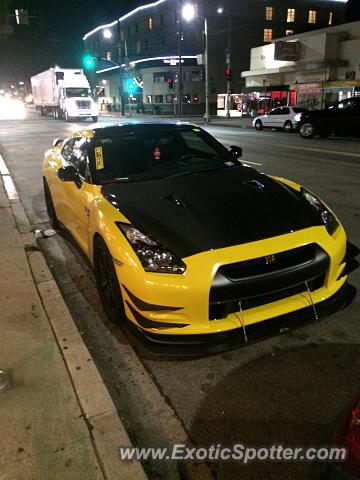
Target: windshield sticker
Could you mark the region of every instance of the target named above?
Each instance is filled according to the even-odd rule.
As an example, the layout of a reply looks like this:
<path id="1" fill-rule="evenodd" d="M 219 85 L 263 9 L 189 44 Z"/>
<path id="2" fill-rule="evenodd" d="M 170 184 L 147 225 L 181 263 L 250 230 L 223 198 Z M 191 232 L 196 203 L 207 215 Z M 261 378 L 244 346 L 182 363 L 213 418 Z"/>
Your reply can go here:
<path id="1" fill-rule="evenodd" d="M 155 147 L 153 152 L 153 156 L 155 160 L 159 161 L 161 157 L 161 153 L 159 148 L 157 147 Z"/>
<path id="2" fill-rule="evenodd" d="M 101 146 L 95 148 L 95 154 L 96 166 L 96 170 L 99 170 L 104 169 L 103 149 Z"/>
<path id="3" fill-rule="evenodd" d="M 228 166 L 233 166 L 236 164 L 233 162 L 226 162 L 224 163 Z"/>

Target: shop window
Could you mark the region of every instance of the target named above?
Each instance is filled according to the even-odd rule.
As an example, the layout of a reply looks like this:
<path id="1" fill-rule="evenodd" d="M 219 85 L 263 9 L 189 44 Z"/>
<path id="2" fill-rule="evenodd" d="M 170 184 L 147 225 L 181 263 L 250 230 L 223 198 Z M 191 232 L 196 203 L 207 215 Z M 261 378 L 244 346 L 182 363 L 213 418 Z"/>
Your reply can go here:
<path id="1" fill-rule="evenodd" d="M 155 95 L 154 98 L 154 103 L 157 104 L 162 104 L 163 102 L 163 95 Z"/>
<path id="2" fill-rule="evenodd" d="M 201 81 L 201 71 L 197 70 L 198 71 L 191 71 L 191 81 Z"/>
<path id="3" fill-rule="evenodd" d="M 265 19 L 268 21 L 272 21 L 273 19 L 273 7 L 269 6 L 266 6 L 265 9 Z"/>
<path id="4" fill-rule="evenodd" d="M 177 99 L 176 100 L 176 95 L 172 94 L 167 94 L 166 97 L 166 103 L 169 104 L 173 104 Z"/>
<path id="5" fill-rule="evenodd" d="M 153 82 L 156 83 L 164 83 L 168 81 L 169 79 L 173 79 L 173 73 L 169 71 L 164 71 L 166 72 L 157 72 L 153 73 Z"/>
<path id="6" fill-rule="evenodd" d="M 317 11 L 314 10 L 310 10 L 308 13 L 308 23 L 310 24 L 314 24 L 316 23 L 317 15 Z"/>
<path id="7" fill-rule="evenodd" d="M 139 53 L 140 53 L 141 49 L 141 42 L 142 41 L 138 40 L 136 46 L 137 44 L 136 48 L 136 52 Z"/>
<path id="8" fill-rule="evenodd" d="M 291 8 L 287 9 L 287 21 L 288 23 L 296 21 L 295 20 L 295 10 L 296 9 Z"/>
<path id="9" fill-rule="evenodd" d="M 292 30 L 286 30 L 286 36 L 288 36 L 293 35 L 294 31 Z"/>
<path id="10" fill-rule="evenodd" d="M 329 25 L 331 26 L 333 23 L 333 19 L 334 21 L 333 16 L 334 18 L 333 12 L 329 12 L 328 22 L 328 26 Z"/>
<path id="11" fill-rule="evenodd" d="M 272 29 L 270 29 L 266 28 L 265 30 L 264 28 L 264 42 L 271 42 L 272 40 L 272 33 L 273 33 Z"/>
<path id="12" fill-rule="evenodd" d="M 153 28 L 153 20 L 152 18 L 148 18 L 147 22 L 147 26 L 148 30 L 152 30 Z"/>
<path id="13" fill-rule="evenodd" d="M 146 98 L 148 104 L 151 104 L 152 102 L 152 95 L 147 95 Z"/>

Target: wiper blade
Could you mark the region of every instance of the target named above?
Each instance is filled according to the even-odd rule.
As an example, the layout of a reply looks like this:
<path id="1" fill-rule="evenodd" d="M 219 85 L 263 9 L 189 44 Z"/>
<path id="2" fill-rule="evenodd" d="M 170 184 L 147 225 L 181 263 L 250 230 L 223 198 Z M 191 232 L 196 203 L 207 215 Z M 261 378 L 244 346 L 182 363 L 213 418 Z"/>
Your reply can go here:
<path id="1" fill-rule="evenodd" d="M 230 167 L 211 167 L 207 168 L 197 169 L 192 170 L 188 170 L 174 174 L 168 175 L 165 177 L 163 178 L 172 178 L 190 175 L 194 175 L 208 172 L 212 171 L 223 170 L 228 168 Z"/>
<path id="2" fill-rule="evenodd" d="M 105 180 L 101 182 L 101 185 L 104 185 L 114 183 L 125 183 L 131 181 L 129 177 L 117 177 L 110 180 Z"/>

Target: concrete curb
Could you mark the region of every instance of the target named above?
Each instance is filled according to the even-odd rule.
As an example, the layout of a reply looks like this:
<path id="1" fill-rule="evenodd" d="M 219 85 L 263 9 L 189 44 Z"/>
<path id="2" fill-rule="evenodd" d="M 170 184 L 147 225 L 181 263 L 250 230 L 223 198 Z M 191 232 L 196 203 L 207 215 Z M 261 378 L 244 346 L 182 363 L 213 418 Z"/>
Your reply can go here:
<path id="1" fill-rule="evenodd" d="M 15 188 L 9 172 L 3 159 L 0 154 L 0 172 L 15 220 L 19 231 L 22 235 L 23 243 L 27 256 L 30 269 L 40 298 L 66 366 L 76 395 L 91 437 L 95 453 L 102 468 L 103 473 L 106 480 L 146 480 L 147 477 L 140 462 L 136 461 L 127 462 L 121 461 L 118 455 L 118 447 L 123 446 L 132 446 L 130 439 L 118 415 L 116 408 L 90 355 L 73 320 L 43 255 L 38 248 L 35 236 L 31 233 L 32 229 Z"/>

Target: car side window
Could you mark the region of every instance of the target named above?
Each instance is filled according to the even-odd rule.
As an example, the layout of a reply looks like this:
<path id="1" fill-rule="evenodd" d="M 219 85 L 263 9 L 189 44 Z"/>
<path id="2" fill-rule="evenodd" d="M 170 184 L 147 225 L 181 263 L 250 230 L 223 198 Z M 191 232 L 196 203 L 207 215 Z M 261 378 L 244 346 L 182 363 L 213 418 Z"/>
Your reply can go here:
<path id="1" fill-rule="evenodd" d="M 285 107 L 281 109 L 281 113 L 284 115 L 289 115 L 290 113 L 290 109 L 286 107 Z"/>
<path id="2" fill-rule="evenodd" d="M 268 113 L 268 115 L 275 115 L 276 113 L 274 112 L 278 109 L 273 109 L 275 110 L 270 110 Z"/>
<path id="3" fill-rule="evenodd" d="M 86 181 L 88 181 L 88 162 L 87 147 L 86 149 L 87 142 L 85 138 L 80 138 L 82 139 L 77 139 L 73 148 L 72 158 L 71 161 L 73 165 L 74 165 L 80 176 L 80 177 Z"/>
<path id="4" fill-rule="evenodd" d="M 269 115 L 271 114 L 272 115 L 281 115 L 282 113 L 281 108 L 276 108 L 270 112 Z"/>
<path id="5" fill-rule="evenodd" d="M 338 103 L 337 109 L 344 110 L 350 110 L 354 108 L 354 101 L 353 103 L 352 99 L 348 99 Z"/>

